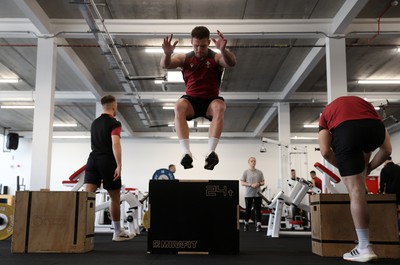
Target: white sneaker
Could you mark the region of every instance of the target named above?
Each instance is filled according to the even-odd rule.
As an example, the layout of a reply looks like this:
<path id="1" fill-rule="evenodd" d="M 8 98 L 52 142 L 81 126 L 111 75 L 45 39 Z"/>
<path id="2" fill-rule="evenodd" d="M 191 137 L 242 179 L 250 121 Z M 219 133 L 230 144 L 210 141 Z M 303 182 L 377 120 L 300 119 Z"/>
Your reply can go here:
<path id="1" fill-rule="evenodd" d="M 121 229 L 121 230 L 118 234 L 114 233 L 113 236 L 112 241 L 124 241 L 132 239 L 134 236 L 134 235 L 129 234 L 129 232 L 124 229 Z"/>
<path id="2" fill-rule="evenodd" d="M 367 262 L 375 260 L 377 260 L 377 256 L 374 252 L 370 246 L 369 246 L 365 249 L 358 249 L 358 247 L 357 245 L 354 249 L 349 252 L 344 254 L 343 257 L 344 260 L 360 262 Z"/>

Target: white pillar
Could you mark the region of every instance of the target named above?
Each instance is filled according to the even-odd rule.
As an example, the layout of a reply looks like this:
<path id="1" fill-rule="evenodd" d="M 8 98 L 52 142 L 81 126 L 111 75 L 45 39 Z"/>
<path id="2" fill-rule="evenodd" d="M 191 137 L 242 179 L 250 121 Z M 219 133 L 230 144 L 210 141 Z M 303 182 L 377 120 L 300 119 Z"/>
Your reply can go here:
<path id="1" fill-rule="evenodd" d="M 328 103 L 341 96 L 347 95 L 347 88 L 346 55 L 346 51 L 345 40 L 343 37 L 342 39 L 326 38 L 326 58 L 327 80 L 327 87 Z"/>
<path id="2" fill-rule="evenodd" d="M 346 51 L 345 40 L 343 37 L 342 39 L 326 38 L 326 58 L 327 80 L 327 89 L 328 103 L 332 102 L 335 99 L 342 96 L 346 96 L 348 94 L 347 87 L 347 78 L 346 55 Z M 325 173 L 322 178 L 322 192 L 324 192 L 329 185 L 329 178 Z M 324 165 L 333 171 L 333 166 L 328 163 L 324 159 Z"/>
<path id="3" fill-rule="evenodd" d="M 39 190 L 43 188 L 48 189 L 50 188 L 50 179 L 52 147 L 54 108 L 55 80 L 56 72 L 56 57 L 57 51 L 56 41 L 53 37 L 48 39 L 38 38 L 37 59 L 37 65 L 35 91 L 35 107 L 33 123 L 32 146 L 31 173 L 29 190 Z"/>
<path id="4" fill-rule="evenodd" d="M 280 178 L 278 182 L 278 188 L 286 192 L 288 188 L 286 181 L 290 176 L 289 153 L 289 149 L 291 133 L 290 128 L 290 103 L 278 103 L 278 124 L 279 144 L 280 142 L 279 151 L 279 162 L 281 171 L 280 172 Z"/>

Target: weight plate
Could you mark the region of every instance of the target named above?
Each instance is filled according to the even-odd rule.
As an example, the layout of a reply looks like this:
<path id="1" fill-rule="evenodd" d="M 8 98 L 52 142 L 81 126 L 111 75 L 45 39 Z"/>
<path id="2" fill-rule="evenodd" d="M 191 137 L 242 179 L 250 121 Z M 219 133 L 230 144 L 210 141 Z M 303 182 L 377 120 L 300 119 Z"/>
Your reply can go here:
<path id="1" fill-rule="evenodd" d="M 3 240 L 8 238 L 12 235 L 13 231 L 14 221 L 14 208 L 6 204 L 0 204 L 0 218 L 2 221 L 0 227 L 0 240 Z"/>
<path id="2" fill-rule="evenodd" d="M 152 179 L 155 180 L 173 180 L 175 179 L 174 175 L 170 170 L 164 168 L 156 170 L 154 174 L 153 175 Z"/>

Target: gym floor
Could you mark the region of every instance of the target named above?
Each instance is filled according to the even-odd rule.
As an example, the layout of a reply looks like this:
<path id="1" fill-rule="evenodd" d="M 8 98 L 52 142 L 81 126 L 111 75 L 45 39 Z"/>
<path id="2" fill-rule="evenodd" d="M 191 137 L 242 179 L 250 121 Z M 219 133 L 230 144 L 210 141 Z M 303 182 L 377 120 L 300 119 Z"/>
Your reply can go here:
<path id="1" fill-rule="evenodd" d="M 2 265 L 56 265 L 71 264 L 78 265 L 83 264 L 87 265 L 94 264 L 98 265 L 107 264 L 164 265 L 198 265 L 202 264 L 215 265 L 232 265 L 239 264 L 244 265 L 277 264 L 281 265 L 290 264 L 305 264 L 309 265 L 316 264 L 352 264 L 349 262 L 345 261 L 340 258 L 324 257 L 313 254 L 311 250 L 311 240 L 310 236 L 294 232 L 289 234 L 282 235 L 278 238 L 271 238 L 265 237 L 265 230 L 261 233 L 252 229 L 248 232 L 240 232 L 240 253 L 237 255 L 197 255 L 147 254 L 147 234 L 143 233 L 130 241 L 120 242 L 111 242 L 111 234 L 99 233 L 95 234 L 95 241 L 94 250 L 88 253 L 70 254 L 59 253 L 57 254 L 11 254 L 11 238 L 6 240 L 0 241 L 0 260 Z M 373 264 L 400 264 L 399 259 L 380 259 Z"/>

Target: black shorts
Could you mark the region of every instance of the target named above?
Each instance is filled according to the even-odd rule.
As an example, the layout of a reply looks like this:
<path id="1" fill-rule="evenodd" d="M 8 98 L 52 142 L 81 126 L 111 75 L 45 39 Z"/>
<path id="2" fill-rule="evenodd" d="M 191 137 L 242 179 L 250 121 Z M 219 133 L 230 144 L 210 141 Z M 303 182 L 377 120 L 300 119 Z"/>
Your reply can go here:
<path id="1" fill-rule="evenodd" d="M 365 169 L 364 153 L 372 152 L 383 144 L 385 137 L 385 128 L 381 120 L 365 119 L 363 120 L 357 120 L 347 121 L 342 123 L 332 131 L 332 148 L 335 154 L 337 162 L 337 166 L 342 177 L 343 176 L 347 176 L 359 174 Z"/>
<path id="2" fill-rule="evenodd" d="M 208 107 L 213 100 L 218 99 L 224 101 L 224 98 L 218 96 L 218 97 L 208 99 L 196 98 L 186 95 L 184 95 L 180 98 L 183 98 L 189 101 L 191 104 L 194 110 L 195 116 L 192 118 L 186 120 L 191 120 L 196 118 L 199 117 L 203 117 L 209 120 L 210 122 L 212 119 L 212 117 L 207 117 L 206 115 Z"/>
<path id="3" fill-rule="evenodd" d="M 117 165 L 115 159 L 96 159 L 92 157 L 89 157 L 86 165 L 84 183 L 96 184 L 99 188 L 102 182 L 103 184 L 103 188 L 107 190 L 115 190 L 121 188 L 121 178 L 113 182 L 113 178 Z"/>

